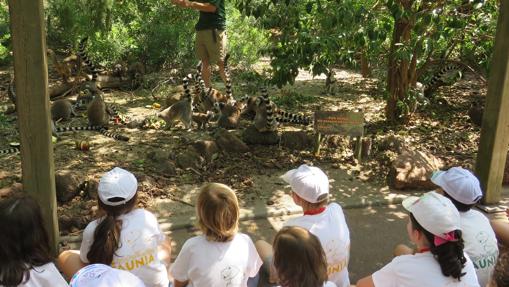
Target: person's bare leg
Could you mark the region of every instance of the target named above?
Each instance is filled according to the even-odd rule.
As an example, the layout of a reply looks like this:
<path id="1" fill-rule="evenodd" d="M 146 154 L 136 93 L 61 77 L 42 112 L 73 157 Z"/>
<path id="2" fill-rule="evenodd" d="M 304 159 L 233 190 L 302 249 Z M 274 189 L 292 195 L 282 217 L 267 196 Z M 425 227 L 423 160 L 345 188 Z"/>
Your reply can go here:
<path id="1" fill-rule="evenodd" d="M 279 281 L 278 278 L 277 273 L 272 262 L 273 254 L 273 250 L 272 245 L 267 242 L 263 240 L 258 240 L 255 244 L 256 249 L 259 255 L 263 262 L 264 269 L 269 275 L 269 283 L 276 283 Z"/>
<path id="2" fill-rule="evenodd" d="M 202 78 L 207 88 L 211 87 L 211 79 L 210 81 L 211 76 L 211 72 L 210 65 L 207 59 L 201 59 L 202 61 Z"/>
<path id="3" fill-rule="evenodd" d="M 80 250 L 65 250 L 58 256 L 57 263 L 59 270 L 63 273 L 66 280 L 69 281 L 76 272 L 87 265 L 81 261 L 80 256 Z"/>
<path id="4" fill-rule="evenodd" d="M 393 254 L 396 257 L 402 255 L 406 255 L 413 254 L 414 252 L 414 250 L 406 245 L 402 244 L 400 244 L 395 247 Z"/>
<path id="5" fill-rule="evenodd" d="M 220 76 L 221 77 L 223 82 L 225 85 L 225 87 L 227 83 L 226 82 L 226 76 L 225 71 L 224 62 L 221 58 L 221 60 L 219 60 L 217 64 L 218 64 Z"/>

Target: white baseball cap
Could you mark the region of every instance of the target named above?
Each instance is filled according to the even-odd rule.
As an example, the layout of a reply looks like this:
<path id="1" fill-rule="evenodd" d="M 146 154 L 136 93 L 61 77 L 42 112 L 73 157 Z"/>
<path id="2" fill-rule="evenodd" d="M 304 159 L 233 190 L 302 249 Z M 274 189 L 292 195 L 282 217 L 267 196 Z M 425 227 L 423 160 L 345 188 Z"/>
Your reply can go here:
<path id="1" fill-rule="evenodd" d="M 433 183 L 439 186 L 450 196 L 459 202 L 468 205 L 476 204 L 482 197 L 482 193 L 479 181 L 476 176 L 469 171 L 460 167 L 453 167 L 445 171 L 437 171 L 432 175 L 431 180 Z"/>
<path id="2" fill-rule="evenodd" d="M 439 237 L 446 238 L 446 235 L 452 231 L 461 230 L 460 223 L 460 216 L 458 211 L 451 201 L 451 200 L 440 194 L 434 191 L 432 191 L 424 194 L 420 197 L 411 196 L 404 199 L 402 203 L 404 208 L 413 214 L 418 223 L 426 230 Z"/>
<path id="3" fill-rule="evenodd" d="M 322 170 L 316 167 L 310 166 L 304 164 L 298 167 L 300 168 L 290 170 L 280 177 L 286 182 L 289 183 L 293 191 L 305 200 L 311 203 L 316 203 L 320 201 L 323 197 L 323 195 L 329 194 L 329 183 L 328 178 Z"/>
<path id="4" fill-rule="evenodd" d="M 133 198 L 136 193 L 137 189 L 137 181 L 132 173 L 119 167 L 116 167 L 104 174 L 101 178 L 99 182 L 98 189 L 98 195 L 100 199 L 104 204 L 112 206 L 116 206 L 124 204 Z M 123 200 L 116 200 L 112 201 L 112 198 L 120 198 Z"/>
<path id="5" fill-rule="evenodd" d="M 79 270 L 72 278 L 70 282 L 70 287 L 145 287 L 144 283 L 136 276 L 130 272 L 113 268 L 103 264 L 91 264 Z"/>

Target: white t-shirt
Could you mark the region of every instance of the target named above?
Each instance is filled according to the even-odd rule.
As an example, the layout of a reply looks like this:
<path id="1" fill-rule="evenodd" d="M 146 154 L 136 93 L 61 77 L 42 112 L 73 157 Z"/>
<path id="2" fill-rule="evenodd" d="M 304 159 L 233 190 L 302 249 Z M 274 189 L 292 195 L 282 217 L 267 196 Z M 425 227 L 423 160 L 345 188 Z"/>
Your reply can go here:
<path id="1" fill-rule="evenodd" d="M 465 246 L 464 250 L 468 255 L 474 264 L 479 282 L 481 286 L 486 286 L 490 280 L 492 274 L 499 254 L 496 236 L 487 218 L 483 214 L 476 210 L 471 210 L 466 212 L 460 212 L 462 232 L 462 236 L 465 242 Z"/>
<path id="2" fill-rule="evenodd" d="M 53 262 L 51 262 L 44 265 L 38 267 L 34 267 L 29 271 L 30 275 L 29 280 L 17 286 L 19 287 L 43 287 L 47 286 L 56 287 L 67 287 L 69 286 L 56 267 Z"/>
<path id="3" fill-rule="evenodd" d="M 350 238 L 349 231 L 342 208 L 336 203 L 330 203 L 322 213 L 314 215 L 305 215 L 288 220 L 283 226 L 298 226 L 306 229 L 319 238 L 327 258 L 327 268 L 329 280 L 335 283 L 339 287 L 349 287 L 350 283 L 348 275 L 348 267 L 350 247 Z"/>
<path id="4" fill-rule="evenodd" d="M 323 287 L 337 287 L 336 284 L 332 283 L 334 282 L 328 281 L 326 282 L 324 282 Z M 277 287 L 282 287 L 280 286 L 279 286 Z"/>
<path id="5" fill-rule="evenodd" d="M 245 287 L 249 277 L 255 277 L 262 263 L 262 262 L 250 237 L 246 234 L 238 233 L 230 242 L 218 242 L 208 241 L 205 236 L 201 235 L 188 239 L 184 244 L 177 258 L 170 268 L 170 272 L 176 280 L 182 282 L 189 281 L 188 287 Z"/>
<path id="6" fill-rule="evenodd" d="M 461 281 L 451 277 L 447 277 L 442 274 L 439 263 L 430 252 L 425 252 L 412 255 L 403 255 L 396 257 L 388 264 L 381 269 L 375 272 L 372 276 L 375 287 L 422 287 L 426 286 L 439 287 L 479 287 L 473 264 L 468 258 L 462 271 L 467 273 L 461 277 Z"/>
<path id="7" fill-rule="evenodd" d="M 115 252 L 111 266 L 113 267 L 131 272 L 143 281 L 147 287 L 167 287 L 169 283 L 166 267 L 159 259 L 157 255 L 158 245 L 165 240 L 164 234 L 160 229 L 159 225 L 155 216 L 151 213 L 143 209 L 136 209 L 119 217 L 122 222 L 119 247 Z M 88 224 L 83 233 L 83 239 L 80 250 L 80 255 L 81 259 L 84 263 L 88 263 L 87 255 L 93 242 L 94 232 L 100 222 L 100 218 Z"/>

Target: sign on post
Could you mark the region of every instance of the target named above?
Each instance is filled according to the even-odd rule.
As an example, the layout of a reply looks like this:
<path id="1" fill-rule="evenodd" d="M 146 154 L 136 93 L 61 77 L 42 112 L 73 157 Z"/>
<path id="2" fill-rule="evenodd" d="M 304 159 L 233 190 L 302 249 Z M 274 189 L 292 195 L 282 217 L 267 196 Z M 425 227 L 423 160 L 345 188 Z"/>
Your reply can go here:
<path id="1" fill-rule="evenodd" d="M 314 115 L 314 128 L 316 132 L 315 156 L 318 156 L 320 152 L 321 134 L 339 134 L 351 136 L 357 138 L 357 143 L 354 152 L 356 158 L 360 160 L 361 152 L 361 139 L 364 133 L 364 116 L 362 112 L 340 111 L 325 111 L 317 110 Z"/>
<path id="2" fill-rule="evenodd" d="M 323 134 L 339 134 L 348 135 L 356 137 L 362 137 L 364 132 L 364 117 L 363 113 L 359 112 L 343 111 L 316 111 L 314 117 L 314 128 L 316 132 Z"/>

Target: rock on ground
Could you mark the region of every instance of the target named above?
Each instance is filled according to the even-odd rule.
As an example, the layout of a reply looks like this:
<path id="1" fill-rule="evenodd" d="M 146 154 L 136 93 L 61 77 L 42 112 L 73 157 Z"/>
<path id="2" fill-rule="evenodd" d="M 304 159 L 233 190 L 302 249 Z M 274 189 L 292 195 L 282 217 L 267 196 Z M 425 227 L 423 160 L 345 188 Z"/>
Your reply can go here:
<path id="1" fill-rule="evenodd" d="M 388 181 L 389 185 L 396 189 L 432 189 L 436 187 L 430 180 L 432 172 L 442 168 L 444 165 L 442 161 L 434 156 L 421 151 L 405 150 L 392 162 L 388 177 Z"/>

